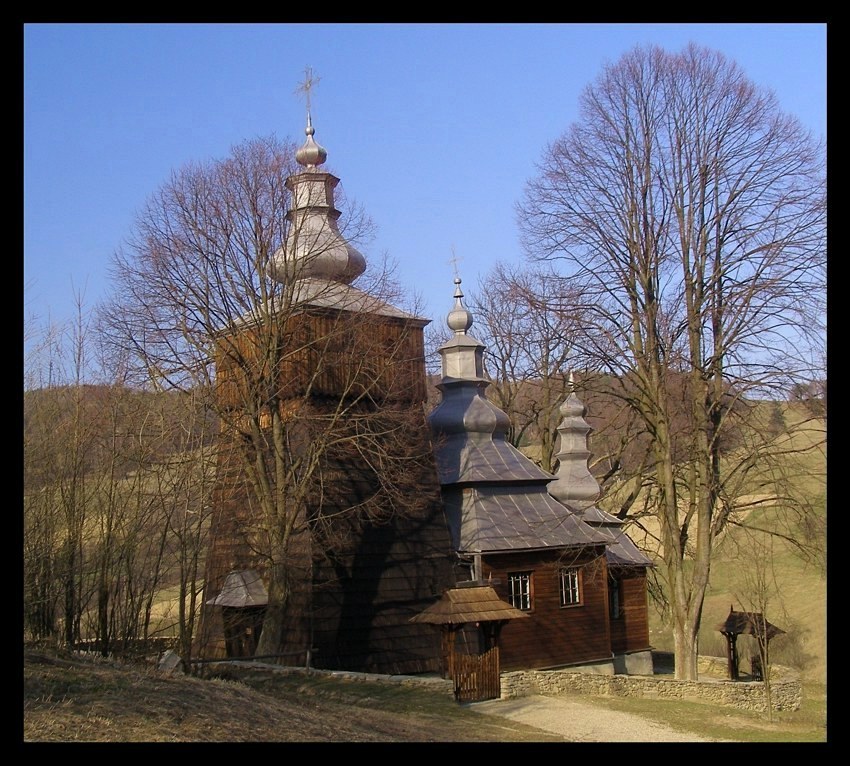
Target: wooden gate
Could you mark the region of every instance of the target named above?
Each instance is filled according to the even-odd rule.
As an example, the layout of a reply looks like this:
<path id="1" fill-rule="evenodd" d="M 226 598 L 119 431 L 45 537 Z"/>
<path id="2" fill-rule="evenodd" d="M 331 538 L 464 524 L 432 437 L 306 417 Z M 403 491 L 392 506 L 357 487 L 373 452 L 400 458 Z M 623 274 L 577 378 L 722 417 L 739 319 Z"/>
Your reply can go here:
<path id="1" fill-rule="evenodd" d="M 458 654 L 453 657 L 454 693 L 457 702 L 472 702 L 498 698 L 501 694 L 500 685 L 500 672 L 499 649 L 497 645 L 481 655 L 468 655 Z"/>

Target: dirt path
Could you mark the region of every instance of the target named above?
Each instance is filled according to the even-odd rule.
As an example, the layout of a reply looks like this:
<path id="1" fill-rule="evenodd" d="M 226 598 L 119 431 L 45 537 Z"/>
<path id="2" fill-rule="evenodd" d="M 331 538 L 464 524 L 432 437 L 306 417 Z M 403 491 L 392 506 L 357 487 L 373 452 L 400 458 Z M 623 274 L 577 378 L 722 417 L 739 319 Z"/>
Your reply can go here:
<path id="1" fill-rule="evenodd" d="M 713 740 L 677 731 L 637 715 L 613 711 L 565 698 L 533 695 L 516 699 L 494 700 L 469 704 L 468 708 L 477 712 L 504 718 L 562 736 L 565 741 L 590 742 L 708 742 Z"/>

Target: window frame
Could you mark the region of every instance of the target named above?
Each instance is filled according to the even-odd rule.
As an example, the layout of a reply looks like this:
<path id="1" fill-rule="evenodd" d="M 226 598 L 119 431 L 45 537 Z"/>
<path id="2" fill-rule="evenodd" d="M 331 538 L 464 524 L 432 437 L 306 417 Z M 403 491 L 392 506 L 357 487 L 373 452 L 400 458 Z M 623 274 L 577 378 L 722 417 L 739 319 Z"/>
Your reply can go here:
<path id="1" fill-rule="evenodd" d="M 508 601 L 514 608 L 525 612 L 532 611 L 533 607 L 533 572 L 529 570 L 507 572 L 508 586 Z"/>
<path id="2" fill-rule="evenodd" d="M 582 606 L 584 602 L 583 596 L 582 567 L 561 567 L 558 571 L 559 601 L 560 608 L 570 608 Z"/>

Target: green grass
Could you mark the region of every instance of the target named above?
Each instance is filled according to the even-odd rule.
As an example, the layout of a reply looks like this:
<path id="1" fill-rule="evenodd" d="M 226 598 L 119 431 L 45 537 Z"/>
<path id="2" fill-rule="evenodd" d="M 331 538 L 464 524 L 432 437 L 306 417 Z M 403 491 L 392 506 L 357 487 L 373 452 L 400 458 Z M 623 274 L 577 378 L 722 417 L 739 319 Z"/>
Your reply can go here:
<path id="1" fill-rule="evenodd" d="M 778 437 L 783 449 L 790 447 L 772 466 L 762 465 L 749 478 L 751 486 L 741 486 L 741 493 L 762 494 L 767 490 L 761 485 L 771 469 L 784 477 L 789 499 L 757 506 L 735 521 L 745 523 L 747 528 L 732 523 L 718 540 L 713 554 L 710 581 L 703 608 L 699 650 L 702 655 L 725 656 L 726 643 L 716 626 L 726 618 L 730 609 L 763 611 L 755 605 L 764 603 L 752 581 L 761 568 L 766 579 L 761 594 L 767 597 L 765 612 L 768 620 L 787 632 L 770 643 L 772 662 L 796 668 L 807 682 L 826 685 L 826 582 L 825 557 L 807 560 L 791 541 L 809 540 L 825 549 L 826 508 L 826 472 L 825 421 L 809 419 L 800 405 L 783 405 L 783 417 L 790 431 Z M 672 636 L 657 610 L 650 606 L 651 641 L 655 649 L 672 650 Z M 739 638 L 739 652 L 743 663 L 755 650 L 751 637 L 743 636 Z M 753 528 L 777 532 L 789 538 L 770 536 Z"/>
<path id="2" fill-rule="evenodd" d="M 702 737 L 725 741 L 774 743 L 785 742 L 826 742 L 827 736 L 826 688 L 824 684 L 809 682 L 803 684 L 802 704 L 799 710 L 774 712 L 771 719 L 764 713 L 723 707 L 708 703 L 674 700 L 597 697 L 592 698 L 593 703 L 620 712 L 633 713 L 683 732 L 696 734 Z"/>

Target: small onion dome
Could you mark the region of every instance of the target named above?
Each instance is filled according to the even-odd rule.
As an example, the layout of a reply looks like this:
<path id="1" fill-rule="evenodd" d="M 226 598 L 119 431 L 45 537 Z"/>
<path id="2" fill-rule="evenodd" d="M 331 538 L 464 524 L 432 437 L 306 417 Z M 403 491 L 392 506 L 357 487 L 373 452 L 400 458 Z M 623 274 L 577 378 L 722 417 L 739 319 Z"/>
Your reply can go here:
<path id="1" fill-rule="evenodd" d="M 296 161 L 301 165 L 309 169 L 314 169 L 325 162 L 327 158 L 327 151 L 314 140 L 315 129 L 313 128 L 310 114 L 308 110 L 307 117 L 307 123 L 305 131 L 307 138 L 305 142 L 296 152 Z"/>
<path id="2" fill-rule="evenodd" d="M 447 316 L 447 326 L 457 334 L 466 334 L 473 324 L 473 316 L 471 312 L 466 309 L 462 302 L 463 296 L 460 286 L 462 281 L 459 277 L 455 277 L 454 281 L 456 288 L 454 293 L 455 303 L 453 308 Z"/>

